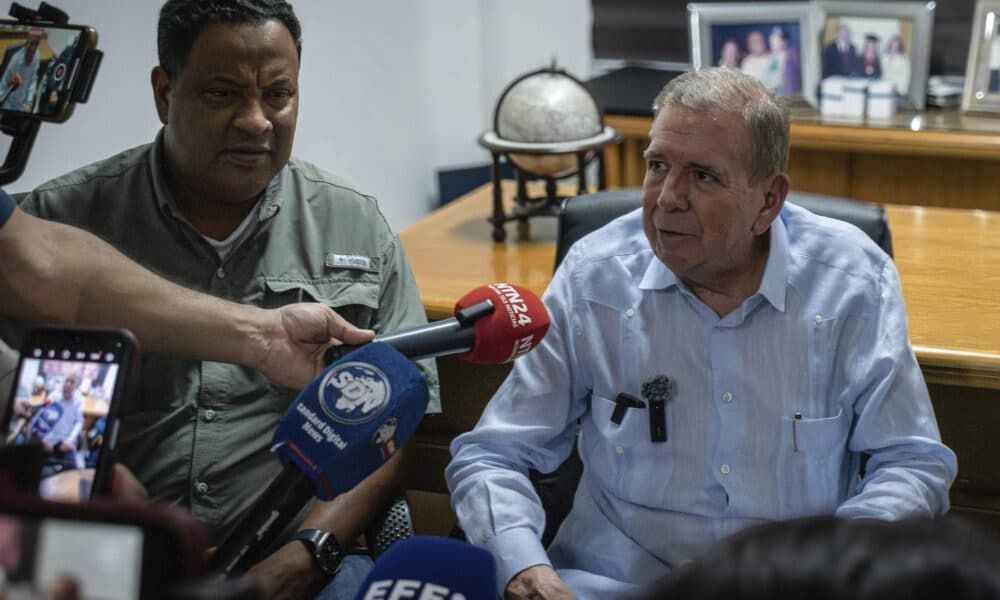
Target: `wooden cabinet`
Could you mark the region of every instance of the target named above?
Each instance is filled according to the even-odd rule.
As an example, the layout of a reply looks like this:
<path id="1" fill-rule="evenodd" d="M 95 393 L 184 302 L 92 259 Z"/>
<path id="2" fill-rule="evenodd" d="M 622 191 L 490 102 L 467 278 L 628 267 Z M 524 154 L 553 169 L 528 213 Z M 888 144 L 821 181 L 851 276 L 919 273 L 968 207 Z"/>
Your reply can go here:
<path id="1" fill-rule="evenodd" d="M 1000 118 L 962 114 L 956 109 L 931 109 L 924 113 L 902 112 L 886 122 L 867 122 L 822 118 L 815 110 L 800 108 L 792 111 L 791 147 L 788 173 L 794 190 L 843 196 L 875 203 L 1000 210 Z M 619 129 L 626 137 L 622 144 L 606 151 L 609 187 L 641 186 L 644 170 L 642 151 L 648 142 L 652 117 L 607 114 L 606 123 Z"/>

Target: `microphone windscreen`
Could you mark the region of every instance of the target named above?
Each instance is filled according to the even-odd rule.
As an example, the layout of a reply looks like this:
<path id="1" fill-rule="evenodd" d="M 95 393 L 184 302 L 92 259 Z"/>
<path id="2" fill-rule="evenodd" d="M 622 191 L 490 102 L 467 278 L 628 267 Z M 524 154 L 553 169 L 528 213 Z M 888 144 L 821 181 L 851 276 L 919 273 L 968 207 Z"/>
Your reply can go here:
<path id="1" fill-rule="evenodd" d="M 455 600 L 492 600 L 497 598 L 496 568 L 494 559 L 488 551 L 454 539 L 428 536 L 414 536 L 395 543 L 378 558 L 372 570 L 361 586 L 355 600 L 387 600 L 391 598 L 429 598 Z"/>
<path id="2" fill-rule="evenodd" d="M 487 299 L 491 300 L 495 307 L 493 313 L 474 321 L 475 341 L 471 351 L 458 357 L 469 362 L 485 364 L 499 364 L 509 362 L 533 349 L 545 335 L 550 323 L 548 312 L 539 297 L 526 288 L 506 283 L 496 283 L 471 290 L 456 303 L 455 312 Z"/>
<path id="3" fill-rule="evenodd" d="M 292 462 L 312 480 L 318 497 L 325 500 L 351 489 L 383 464 L 412 436 L 425 412 L 429 396 L 425 377 L 413 362 L 385 343 L 369 343 L 329 366 L 301 392 L 282 418 L 273 438 L 274 449 L 283 463 Z"/>

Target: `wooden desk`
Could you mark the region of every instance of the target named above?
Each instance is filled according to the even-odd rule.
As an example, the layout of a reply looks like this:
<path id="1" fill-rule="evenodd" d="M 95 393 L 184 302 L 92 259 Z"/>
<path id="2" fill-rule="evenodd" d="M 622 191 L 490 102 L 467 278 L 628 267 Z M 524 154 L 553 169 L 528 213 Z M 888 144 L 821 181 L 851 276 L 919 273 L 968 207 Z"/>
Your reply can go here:
<path id="1" fill-rule="evenodd" d="M 977 211 L 886 205 L 897 264 L 908 309 L 911 340 L 928 381 L 1000 389 L 1000 265 L 1000 212 Z M 490 188 L 487 184 L 403 230 L 400 235 L 410 260 L 430 319 L 452 317 L 455 301 L 468 291 L 486 283 L 504 281 L 523 285 L 541 296 L 548 284 L 553 270 L 556 229 L 555 219 L 532 219 L 529 239 L 516 240 L 516 228 L 509 225 L 507 243 L 493 243 L 489 237 Z M 508 196 L 514 192 L 510 182 Z"/>
<path id="2" fill-rule="evenodd" d="M 961 114 L 957 109 L 930 109 L 922 113 L 905 111 L 884 122 L 866 122 L 821 117 L 814 109 L 798 108 L 792 111 L 789 175 L 796 190 L 850 197 L 875 203 L 1000 210 L 1000 189 L 996 175 L 1000 167 L 1000 118 Z M 607 114 L 604 121 L 626 136 L 619 148 L 606 150 L 609 188 L 640 186 L 645 170 L 641 154 L 647 143 L 652 117 Z"/>
<path id="3" fill-rule="evenodd" d="M 959 455 L 960 475 L 951 495 L 957 510 L 979 514 L 989 527 L 1000 530 L 1000 492 L 1000 472 L 992 466 L 992 457 L 1000 454 L 1000 444 L 994 442 L 1000 422 L 1000 256 L 1000 212 L 977 211 L 890 205 L 886 207 L 893 237 L 895 260 L 900 274 L 915 353 L 929 385 L 944 439 Z M 520 284 L 541 295 L 548 284 L 553 268 L 556 227 L 555 219 L 533 218 L 528 239 L 518 239 L 516 225 L 508 224 L 508 241 L 494 244 L 490 238 L 491 187 L 483 186 L 403 230 L 400 235 L 409 256 L 430 320 L 452 317 L 455 301 L 471 289 L 487 283 L 502 281 Z M 444 414 L 425 418 L 406 458 L 406 486 L 423 490 L 446 492 L 442 472 L 449 459 L 447 447 L 454 436 L 472 428 L 489 398 L 510 369 L 506 366 L 477 367 L 453 358 L 438 359 Z M 513 192 L 513 183 L 506 190 L 508 198 Z"/>

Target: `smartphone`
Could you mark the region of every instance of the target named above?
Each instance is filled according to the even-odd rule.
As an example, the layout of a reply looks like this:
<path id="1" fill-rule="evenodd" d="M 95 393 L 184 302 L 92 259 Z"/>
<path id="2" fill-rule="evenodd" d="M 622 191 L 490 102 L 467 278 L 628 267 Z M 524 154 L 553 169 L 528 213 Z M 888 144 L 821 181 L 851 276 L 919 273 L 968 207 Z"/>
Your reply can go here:
<path id="1" fill-rule="evenodd" d="M 72 505 L 48 502 L 35 497 L 13 494 L 0 497 L 0 568 L 4 569 L 6 598 L 98 598 L 110 600 L 133 600 L 139 598 L 161 598 L 172 585 L 200 577 L 206 573 L 207 535 L 202 525 L 191 515 L 174 507 L 140 504 L 126 504 L 98 499 L 85 505 Z"/>
<path id="2" fill-rule="evenodd" d="M 109 491 L 119 424 L 119 410 L 130 375 L 135 369 L 138 351 L 134 336 L 126 329 L 61 327 L 38 327 L 28 333 L 22 346 L 13 388 L 6 407 L 2 430 L 7 446 L 34 445 L 41 448 L 42 462 L 38 494 L 45 499 L 78 503 Z"/>
<path id="3" fill-rule="evenodd" d="M 75 100 L 82 99 L 73 92 L 78 78 L 92 76 L 85 64 L 88 51 L 96 48 L 97 34 L 93 27 L 76 25 L 38 25 L 9 20 L 0 20 L 0 50 L 2 57 L 0 64 L 0 112 L 28 115 L 36 119 L 55 122 L 65 121 L 71 115 Z"/>

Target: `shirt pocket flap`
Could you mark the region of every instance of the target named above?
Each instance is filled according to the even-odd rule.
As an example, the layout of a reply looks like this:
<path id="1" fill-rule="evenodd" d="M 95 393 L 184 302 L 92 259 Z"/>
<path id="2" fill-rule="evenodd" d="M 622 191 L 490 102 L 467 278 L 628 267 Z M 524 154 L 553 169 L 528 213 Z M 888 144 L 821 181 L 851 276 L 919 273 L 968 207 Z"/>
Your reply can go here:
<path id="1" fill-rule="evenodd" d="M 373 309 L 378 308 L 379 287 L 377 283 L 372 283 L 361 281 L 296 280 L 265 278 L 266 296 L 281 300 L 275 307 L 294 302 L 320 302 L 331 307 L 358 305 Z"/>

